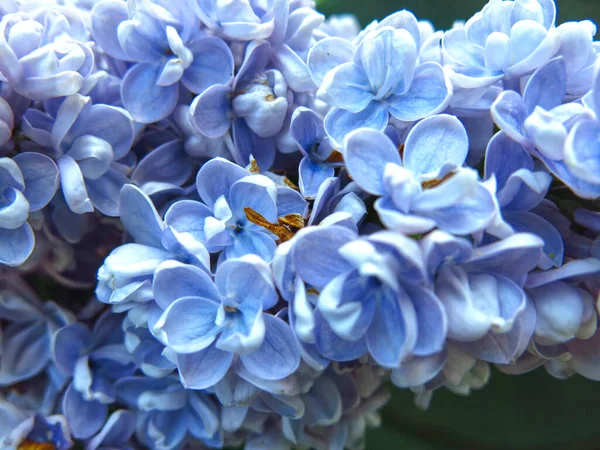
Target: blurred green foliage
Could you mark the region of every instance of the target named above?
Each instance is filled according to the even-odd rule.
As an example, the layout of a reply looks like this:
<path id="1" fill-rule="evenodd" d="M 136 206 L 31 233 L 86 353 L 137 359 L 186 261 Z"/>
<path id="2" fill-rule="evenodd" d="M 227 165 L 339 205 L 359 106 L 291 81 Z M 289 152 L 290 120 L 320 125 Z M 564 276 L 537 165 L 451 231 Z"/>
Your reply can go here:
<path id="1" fill-rule="evenodd" d="M 458 1 L 438 0 L 412 0 L 399 2 L 392 0 L 317 0 L 318 10 L 327 15 L 350 12 L 357 16 L 364 26 L 374 19 L 380 19 L 391 13 L 401 9 L 406 9 L 412 11 L 418 19 L 428 19 L 439 29 L 449 29 L 455 20 L 465 20 L 481 9 L 485 2 L 481 0 L 462 0 Z M 561 23 L 565 21 L 589 19 L 600 21 L 600 0 L 557 0 L 558 12 L 558 22 Z"/>
<path id="2" fill-rule="evenodd" d="M 577 377 L 562 381 L 554 379 L 541 368 L 531 373 L 520 376 L 508 376 L 494 371 L 489 385 L 467 397 L 461 397 L 443 389 L 435 392 L 429 411 L 424 412 L 414 407 L 412 392 L 393 388 L 393 399 L 382 411 L 383 427 L 368 433 L 367 450 L 587 450 L 600 449 L 600 383 Z M 317 8 L 326 15 L 350 12 L 356 15 L 364 26 L 374 19 L 380 19 L 399 9 L 409 9 L 420 19 L 428 19 L 439 29 L 448 29 L 455 20 L 467 19 L 486 3 L 481 0 L 462 0 L 458 2 L 439 0 L 416 0 L 400 2 L 388 0 L 321 0 Z M 558 0 L 558 22 L 588 19 L 600 22 L 600 0 Z"/>

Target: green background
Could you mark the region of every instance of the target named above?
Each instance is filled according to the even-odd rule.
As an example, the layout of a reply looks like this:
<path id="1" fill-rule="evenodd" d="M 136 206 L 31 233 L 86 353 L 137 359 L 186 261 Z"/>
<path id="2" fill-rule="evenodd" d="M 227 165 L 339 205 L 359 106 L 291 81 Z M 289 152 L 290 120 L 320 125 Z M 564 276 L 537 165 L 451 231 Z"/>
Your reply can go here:
<path id="1" fill-rule="evenodd" d="M 600 384 L 577 376 L 563 381 L 554 379 L 541 368 L 529 374 L 518 376 L 507 376 L 493 369 L 490 384 L 480 391 L 473 392 L 469 397 L 462 397 L 442 389 L 435 392 L 429 411 L 424 412 L 415 408 L 411 391 L 393 388 L 392 401 L 382 410 L 383 428 L 368 432 L 367 450 L 530 450 L 583 450 L 600 449 Z M 374 19 L 380 19 L 399 9 L 409 9 L 420 19 L 428 19 L 439 29 L 449 28 L 454 20 L 467 19 L 484 5 L 485 1 L 469 0 L 448 1 L 444 0 L 417 0 L 401 2 L 388 0 L 322 0 L 317 9 L 326 14 L 353 12 L 364 26 Z M 558 0 L 558 22 L 588 19 L 600 22 L 600 0 Z"/>

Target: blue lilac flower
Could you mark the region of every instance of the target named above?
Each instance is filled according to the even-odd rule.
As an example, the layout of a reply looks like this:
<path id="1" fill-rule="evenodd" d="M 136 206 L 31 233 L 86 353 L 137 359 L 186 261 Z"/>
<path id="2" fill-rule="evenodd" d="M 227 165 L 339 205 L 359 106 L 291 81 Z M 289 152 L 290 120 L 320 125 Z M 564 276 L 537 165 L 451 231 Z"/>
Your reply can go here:
<path id="1" fill-rule="evenodd" d="M 71 14 L 69 19 L 56 11 L 48 14 L 41 14 L 39 18 L 30 17 L 25 13 L 4 14 L 0 23 L 0 70 L 3 80 L 8 82 L 17 93 L 31 100 L 39 100 L 70 95 L 77 93 L 85 79 L 93 71 L 94 57 L 92 51 L 85 43 L 79 41 L 78 30 L 84 26 L 77 14 Z"/>
<path id="2" fill-rule="evenodd" d="M 120 400 L 137 413 L 136 437 L 149 449 L 166 450 L 180 448 L 187 435 L 201 440 L 212 448 L 220 448 L 222 444 L 222 434 L 219 427 L 219 411 L 214 401 L 205 394 L 195 391 L 185 389 L 176 378 L 153 379 L 144 377 L 123 377 L 116 385 L 117 394 Z"/>
<path id="3" fill-rule="evenodd" d="M 141 324 L 134 324 L 129 317 L 125 317 L 123 321 L 123 329 L 125 333 L 124 343 L 128 351 L 132 356 L 133 360 L 144 374 L 150 377 L 157 378 L 161 378 L 170 374 L 177 368 L 174 362 L 176 355 L 162 344 L 151 334 L 150 330 Z"/>
<path id="4" fill-rule="evenodd" d="M 600 169 L 600 145 L 597 143 L 600 136 L 600 62 L 595 67 L 594 85 L 585 98 L 585 104 L 593 113 L 593 118 L 583 118 L 576 123 L 570 131 L 565 142 L 564 151 L 565 165 L 575 176 L 588 183 L 596 185 L 600 185 L 600 175 L 597 174 Z"/>
<path id="5" fill-rule="evenodd" d="M 579 98 L 585 95 L 592 87 L 594 76 L 594 69 L 598 60 L 598 48 L 594 43 L 593 39 L 597 32 L 597 28 L 595 24 L 589 20 L 585 20 L 580 22 L 567 22 L 560 25 L 556 29 L 560 36 L 561 43 L 561 47 L 558 54 L 564 57 L 567 73 L 567 87 L 566 92 L 569 97 Z"/>
<path id="6" fill-rule="evenodd" d="M 108 450 L 112 449 L 127 450 L 131 450 L 134 448 L 130 441 L 135 431 L 136 423 L 136 414 L 127 410 L 120 409 L 113 412 L 106 421 L 101 430 L 86 443 L 87 450 Z"/>
<path id="7" fill-rule="evenodd" d="M 35 293 L 24 281 L 13 275 L 3 275 L 0 279 L 0 318 L 3 322 L 0 332 L 2 336 L 1 346 L 3 350 L 0 354 L 0 386 L 8 386 L 34 377 L 48 367 L 52 360 L 51 349 L 51 344 L 53 333 L 73 320 L 72 314 L 64 310 L 53 302 L 42 302 Z"/>
<path id="8" fill-rule="evenodd" d="M 188 105 L 179 105 L 168 119 L 158 124 L 154 130 L 147 128 L 137 145 L 145 153 L 148 148 L 148 153 L 141 158 L 131 176 L 132 182 L 141 187 L 147 193 L 153 196 L 160 191 L 165 191 L 184 184 L 188 181 L 197 168 L 198 164 L 215 157 L 231 158 L 231 150 L 233 143 L 229 135 L 214 139 L 205 136 L 198 131 L 192 121 Z"/>
<path id="9" fill-rule="evenodd" d="M 308 199 L 314 199 L 322 183 L 328 178 L 334 176 L 334 167 L 341 165 L 340 161 L 327 161 L 331 158 L 334 151 L 329 142 L 323 126 L 323 121 L 316 113 L 309 109 L 302 107 L 298 107 L 294 112 L 290 126 L 290 131 L 292 138 L 296 143 L 303 156 L 298 168 L 299 174 L 299 188 L 303 195 Z"/>
<path id="10" fill-rule="evenodd" d="M 150 123 L 164 118 L 172 112 L 178 103 L 180 80 L 188 90 L 198 93 L 215 83 L 226 83 L 233 74 L 233 57 L 225 42 L 217 37 L 209 36 L 201 31 L 198 20 L 187 8 L 187 2 L 162 2 L 147 0 L 128 4 L 115 0 L 109 0 L 97 3 L 92 11 L 92 28 L 94 36 L 103 51 L 116 59 L 133 62 L 123 79 L 121 91 L 123 104 L 137 122 Z"/>
<path id="11" fill-rule="evenodd" d="M 542 254 L 543 241 L 533 234 L 518 233 L 493 243 L 473 249 L 469 241 L 454 237 L 441 231 L 432 231 L 420 241 L 425 257 L 427 269 L 434 282 L 434 291 L 444 306 L 448 319 L 448 338 L 458 342 L 471 355 L 490 362 L 507 363 L 519 356 L 525 349 L 533 332 L 535 314 L 522 287 L 528 272 L 537 265 Z"/>
<path id="12" fill-rule="evenodd" d="M 214 282 L 203 272 L 192 267 L 175 263 L 164 263 L 157 269 L 153 290 L 157 302 L 165 311 L 152 328 L 152 332 L 163 343 L 177 353 L 177 361 L 180 375 L 185 386 L 196 389 L 206 389 L 221 380 L 237 356 L 246 369 L 256 376 L 269 380 L 281 379 L 296 371 L 300 361 L 300 353 L 290 328 L 283 320 L 266 312 L 278 302 L 269 266 L 255 255 L 248 255 L 241 258 L 228 260 L 218 267 Z M 182 279 L 186 280 L 184 285 L 176 282 Z"/>
<path id="13" fill-rule="evenodd" d="M 275 251 L 277 238 L 281 239 L 283 235 L 276 235 L 279 217 L 290 215 L 301 218 L 306 216 L 307 204 L 299 193 L 287 187 L 277 187 L 272 180 L 262 174 L 252 174 L 247 170 L 221 158 L 214 158 L 201 167 L 196 179 L 196 187 L 202 203 L 191 200 L 185 200 L 174 203 L 165 214 L 165 223 L 176 231 L 183 239 L 194 240 L 205 244 L 210 253 L 221 251 L 222 260 L 250 254 L 257 254 L 266 261 L 270 261 Z"/>
<path id="14" fill-rule="evenodd" d="M 566 72 L 564 60 L 561 56 L 550 61 L 533 74 L 526 85 L 522 96 L 514 91 L 504 91 L 492 105 L 491 114 L 500 129 L 534 156 L 541 160 L 549 170 L 580 196 L 587 198 L 597 197 L 600 193 L 600 184 L 592 177 L 580 175 L 585 169 L 573 172 L 572 166 L 581 167 L 578 163 L 568 165 L 565 159 L 568 145 L 568 136 L 573 136 L 570 131 L 577 123 L 591 123 L 594 117 L 594 112 L 580 103 L 562 103 L 566 90 Z M 571 151 L 571 161 L 579 156 Z M 592 155 L 591 164 L 595 160 Z"/>
<path id="15" fill-rule="evenodd" d="M 547 62 L 559 49 L 561 44 L 560 35 L 554 26 L 556 7 L 552 0 L 517 0 L 513 1 L 491 0 L 485 7 L 466 22 L 464 26 L 456 27 L 446 32 L 443 38 L 443 49 L 448 58 L 449 66 L 453 69 L 452 80 L 458 86 L 468 88 L 478 88 L 491 85 L 498 81 L 519 78 L 530 73 Z"/>
<path id="16" fill-rule="evenodd" d="M 62 403 L 62 409 L 71 429 L 73 436 L 77 438 L 89 438 L 100 430 L 106 419 L 108 405 L 116 401 L 115 382 L 119 379 L 133 374 L 137 367 L 132 363 L 131 356 L 123 344 L 123 333 L 121 329 L 122 317 L 107 311 L 96 321 L 93 331 L 78 321 L 59 329 L 53 339 L 53 359 L 59 369 L 64 373 L 71 376 L 72 380 L 64 392 Z"/>
<path id="17" fill-rule="evenodd" d="M 138 188 L 132 185 L 125 185 L 121 192 L 121 211 L 120 220 L 134 241 L 116 248 L 106 258 L 103 265 L 98 269 L 98 285 L 95 291 L 99 301 L 110 304 L 119 312 L 128 311 L 130 320 L 137 326 L 147 323 L 149 308 L 159 311 L 153 301 L 152 284 L 155 270 L 162 262 L 170 260 L 180 261 L 192 264 L 204 271 L 208 271 L 210 264 L 209 253 L 201 242 L 188 238 L 183 234 L 178 233 L 164 223 L 149 197 Z"/>
<path id="18" fill-rule="evenodd" d="M 58 187 L 58 170 L 55 164 L 50 158 L 38 153 L 27 152 L 18 155 L 13 158 L 6 157 L 0 158 L 0 263 L 15 266 L 22 264 L 33 251 L 35 240 L 33 231 L 28 221 L 30 214 L 40 210 L 49 203 Z"/>
<path id="19" fill-rule="evenodd" d="M 335 52 L 340 64 L 332 68 L 323 60 L 323 54 L 329 46 L 336 45 L 340 38 L 333 38 L 336 42 L 325 39 L 319 42 L 310 53 L 308 61 L 313 79 L 320 87 L 316 97 L 333 107 L 324 120 L 325 129 L 334 142 L 341 144 L 345 136 L 355 128 L 365 127 L 383 131 L 388 123 L 388 113 L 400 121 L 409 122 L 443 111 L 448 104 L 452 93 L 451 85 L 443 69 L 438 63 L 432 62 L 418 63 L 419 41 L 406 29 L 383 26 L 368 33 L 353 51 L 352 56 L 340 54 L 339 50 Z M 394 72 L 387 69 L 388 65 L 397 68 Z M 322 63 L 326 65 L 325 69 L 321 68 Z M 346 48 L 351 44 L 345 43 Z"/>
<path id="20" fill-rule="evenodd" d="M 190 110 L 196 127 L 207 137 L 218 138 L 224 135 L 231 129 L 235 150 L 233 156 L 235 161 L 242 166 L 249 164 L 251 155 L 255 158 L 259 166 L 264 169 L 270 168 L 275 158 L 276 135 L 281 131 L 289 106 L 288 85 L 281 71 L 266 68 L 270 58 L 271 50 L 270 44 L 265 41 L 253 41 L 248 45 L 242 65 L 238 70 L 232 84 L 215 84 L 205 90 L 191 102 Z"/>
<path id="21" fill-rule="evenodd" d="M 128 182 L 126 175 L 127 168 L 122 165 L 120 160 L 126 160 L 133 140 L 132 120 L 127 112 L 120 108 L 102 104 L 92 105 L 90 98 L 76 94 L 65 99 L 58 110 L 55 118 L 36 109 L 29 109 L 24 117 L 23 133 L 39 146 L 39 150 L 56 160 L 59 169 L 62 189 L 66 201 L 72 211 L 78 214 L 94 211 L 95 207 L 108 216 L 117 216 L 119 211 L 119 192 L 122 186 Z"/>
<path id="22" fill-rule="evenodd" d="M 299 233 L 290 256 L 297 275 L 294 311 L 296 315 L 296 330 L 301 319 L 312 333 L 312 339 L 320 354 L 337 361 L 349 361 L 360 357 L 369 352 L 376 362 L 385 367 L 398 367 L 403 359 L 410 354 L 429 354 L 439 351 L 445 338 L 446 322 L 445 314 L 437 298 L 421 285 L 424 280 L 424 266 L 417 244 L 404 236 L 390 232 L 378 232 L 365 239 L 359 239 L 350 229 L 336 225 L 306 229 Z M 426 321 L 437 324 L 425 331 L 418 324 Z M 317 296 L 307 296 L 304 289 L 318 291 Z M 316 309 L 307 302 L 316 301 Z M 310 339 L 310 332 L 303 339 Z"/>
<path id="23" fill-rule="evenodd" d="M 14 115 L 12 109 L 10 105 L 5 99 L 0 97 L 0 149 L 4 147 L 8 142 L 9 144 L 11 138 L 14 124 Z"/>
<path id="24" fill-rule="evenodd" d="M 67 450 L 72 448 L 73 444 L 67 422 L 63 415 L 51 415 L 46 417 L 40 414 L 28 414 L 28 412 L 0 398 L 0 446 L 7 449 L 24 448 L 34 448 L 35 445 L 48 445 L 58 450 Z"/>
<path id="25" fill-rule="evenodd" d="M 367 192 L 381 197 L 375 201 L 375 208 L 384 224 L 389 228 L 409 234 L 420 233 L 430 230 L 436 226 L 456 234 L 468 234 L 485 228 L 495 216 L 494 198 L 479 181 L 477 173 L 472 168 L 462 167 L 468 152 L 468 138 L 464 127 L 455 116 L 439 115 L 424 119 L 411 129 L 406 139 L 401 156 L 399 151 L 385 134 L 375 130 L 361 129 L 354 131 L 346 140 L 343 153 L 348 172 L 360 187 Z"/>
<path id="26" fill-rule="evenodd" d="M 540 236 L 544 241 L 545 260 L 540 262 L 540 268 L 547 269 L 562 264 L 564 246 L 562 237 L 556 228 L 541 216 L 535 213 L 535 209 L 542 201 L 548 192 L 552 179 L 551 175 L 544 171 L 534 171 L 534 162 L 532 158 L 520 145 L 509 139 L 505 133 L 497 133 L 489 143 L 485 157 L 485 178 L 494 177 L 497 184 L 497 198 L 501 212 L 500 224 L 494 224 L 493 231 L 497 236 L 504 237 L 512 232 L 528 232 Z M 504 226 L 509 225 L 509 230 Z"/>

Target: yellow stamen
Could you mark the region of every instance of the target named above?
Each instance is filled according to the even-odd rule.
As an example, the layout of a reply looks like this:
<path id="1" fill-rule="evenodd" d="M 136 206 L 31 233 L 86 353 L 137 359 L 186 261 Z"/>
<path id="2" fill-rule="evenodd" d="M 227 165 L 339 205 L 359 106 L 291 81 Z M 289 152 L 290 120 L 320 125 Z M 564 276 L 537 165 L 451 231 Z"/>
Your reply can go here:
<path id="1" fill-rule="evenodd" d="M 443 177 L 439 179 L 428 180 L 421 183 L 422 188 L 425 189 L 430 189 L 436 187 L 440 185 L 455 175 L 456 172 L 452 171 L 448 173 Z"/>
<path id="2" fill-rule="evenodd" d="M 297 191 L 299 191 L 299 187 L 296 185 L 288 178 L 284 176 L 282 180 L 286 186 Z"/>
<path id="3" fill-rule="evenodd" d="M 225 311 L 230 312 L 237 312 L 238 310 L 237 308 L 229 306 L 225 306 L 224 309 Z"/>
<path id="4" fill-rule="evenodd" d="M 250 165 L 249 169 L 248 169 L 250 173 L 256 174 L 260 173 L 260 170 L 257 163 L 255 159 L 251 159 Z"/>
<path id="5" fill-rule="evenodd" d="M 307 294 L 310 294 L 318 296 L 320 295 L 320 292 L 314 288 L 308 288 L 307 290 Z"/>
<path id="6" fill-rule="evenodd" d="M 333 163 L 340 163 L 344 162 L 343 156 L 339 151 L 335 150 L 334 150 L 329 156 L 326 161 L 326 162 Z"/>
<path id="7" fill-rule="evenodd" d="M 244 208 L 245 215 L 249 221 L 266 229 L 277 236 L 281 243 L 290 240 L 300 228 L 304 227 L 304 218 L 297 214 L 292 214 L 278 218 L 278 224 L 271 223 L 259 213 L 249 208 Z"/>
<path id="8" fill-rule="evenodd" d="M 271 93 L 270 93 L 266 95 L 265 99 L 267 102 L 271 102 L 275 100 L 275 96 Z"/>
<path id="9" fill-rule="evenodd" d="M 42 443 L 28 440 L 24 440 L 17 448 L 17 450 L 57 450 L 54 444 L 48 442 Z"/>

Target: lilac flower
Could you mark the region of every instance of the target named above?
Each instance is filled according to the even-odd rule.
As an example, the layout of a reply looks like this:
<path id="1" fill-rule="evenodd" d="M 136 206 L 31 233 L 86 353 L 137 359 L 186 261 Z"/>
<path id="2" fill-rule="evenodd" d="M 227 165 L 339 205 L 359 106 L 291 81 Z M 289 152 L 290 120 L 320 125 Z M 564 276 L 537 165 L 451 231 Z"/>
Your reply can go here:
<path id="1" fill-rule="evenodd" d="M 68 450 L 73 446 L 68 425 L 64 417 L 60 415 L 51 415 L 47 417 L 40 414 L 27 414 L 27 412 L 8 402 L 0 399 L 0 445 L 4 448 L 27 448 L 27 446 L 41 445 L 49 445 L 58 450 Z"/>
<path id="2" fill-rule="evenodd" d="M 8 386 L 32 378 L 44 370 L 51 362 L 51 344 L 53 333 L 73 320 L 72 315 L 58 306 L 53 302 L 42 302 L 25 282 L 13 276 L 1 276 L 0 281 L 0 317 L 4 323 L 0 329 L 3 350 L 0 354 L 0 386 Z"/>
<path id="3" fill-rule="evenodd" d="M 251 0 L 245 0 L 238 4 L 222 4 L 214 0 L 191 0 L 190 5 L 194 12 L 209 29 L 232 40 L 244 40 L 251 41 L 257 39 L 265 39 L 271 36 L 276 26 L 276 22 L 280 20 L 283 13 L 287 12 L 288 2 L 284 0 L 270 0 L 264 4 Z"/>
<path id="4" fill-rule="evenodd" d="M 328 161 L 334 151 L 329 142 L 323 126 L 323 121 L 316 113 L 309 109 L 302 107 L 298 107 L 294 112 L 290 126 L 290 134 L 301 152 L 304 156 L 301 161 L 298 168 L 299 174 L 299 188 L 306 199 L 314 199 L 316 196 L 320 187 L 326 179 L 334 176 L 334 167 L 341 164 Z"/>
<path id="5" fill-rule="evenodd" d="M 208 272 L 210 264 L 208 252 L 202 243 L 178 233 L 164 223 L 149 197 L 138 188 L 128 184 L 121 189 L 121 210 L 120 220 L 135 242 L 118 247 L 109 254 L 98 271 L 98 283 L 96 294 L 99 301 L 110 304 L 120 312 L 128 310 L 130 319 L 136 326 L 145 325 L 149 308 L 155 309 L 152 291 L 152 283 L 155 271 L 162 262 L 170 260 L 182 261 L 196 266 L 201 270 Z"/>
<path id="6" fill-rule="evenodd" d="M 39 100 L 70 95 L 77 93 L 86 77 L 93 71 L 94 57 L 90 48 L 84 43 L 79 41 L 78 31 L 84 26 L 78 14 L 69 14 L 69 19 L 57 11 L 46 14 L 41 14 L 36 17 L 31 17 L 23 13 L 5 14 L 0 23 L 0 70 L 3 80 L 8 82 L 17 93 L 31 100 Z"/>
<path id="7" fill-rule="evenodd" d="M 215 84 L 202 92 L 193 101 L 189 109 L 196 127 L 207 137 L 218 138 L 224 135 L 231 129 L 235 147 L 234 160 L 243 167 L 249 164 L 251 155 L 255 158 L 259 166 L 264 169 L 270 168 L 275 158 L 275 137 L 282 129 L 290 103 L 287 82 L 282 73 L 275 69 L 266 69 L 272 53 L 271 45 L 266 41 L 253 41 L 248 45 L 243 62 L 231 84 Z"/>
<path id="8" fill-rule="evenodd" d="M 10 142 L 14 125 L 14 115 L 11 106 L 5 99 L 0 97 L 0 149 Z"/>
<path id="9" fill-rule="evenodd" d="M 89 438 L 100 430 L 105 421 L 109 405 L 116 400 L 114 382 L 120 378 L 133 374 L 136 368 L 123 343 L 123 334 L 121 328 L 122 316 L 107 312 L 98 319 L 92 331 L 80 323 L 74 323 L 61 328 L 53 338 L 53 358 L 58 368 L 66 374 L 73 377 L 63 396 L 62 408 L 69 424 L 74 437 L 82 439 Z"/>
<path id="10" fill-rule="evenodd" d="M 593 86 L 595 64 L 598 60 L 598 49 L 595 47 L 593 39 L 597 32 L 597 28 L 595 24 L 589 20 L 585 20 L 580 22 L 567 22 L 560 25 L 555 29 L 560 34 L 561 47 L 558 54 L 564 57 L 567 74 L 567 85 L 566 92 L 569 97 L 583 97 Z"/>
<path id="11" fill-rule="evenodd" d="M 277 232 L 278 217 L 292 214 L 299 218 L 306 215 L 307 204 L 300 194 L 287 187 L 277 187 L 273 181 L 263 175 L 254 174 L 222 158 L 214 158 L 203 166 L 197 174 L 196 185 L 200 198 L 205 203 L 189 200 L 178 201 L 170 207 L 165 216 L 165 223 L 172 228 L 183 239 L 204 243 L 210 252 L 222 251 L 222 260 L 238 257 L 248 254 L 256 254 L 266 261 L 270 261 L 275 251 L 277 236 L 270 231 Z"/>
<path id="12" fill-rule="evenodd" d="M 560 34 L 554 27 L 556 7 L 552 0 L 490 0 L 484 8 L 467 21 L 464 26 L 456 27 L 446 32 L 443 38 L 443 48 L 450 61 L 453 70 L 452 81 L 458 86 L 466 88 L 478 88 L 491 85 L 499 80 L 519 78 L 532 72 L 547 62 L 561 47 Z"/>
<path id="13" fill-rule="evenodd" d="M 317 350 L 325 357 L 338 361 L 350 361 L 358 358 L 369 352 L 376 362 L 385 367 L 398 367 L 406 356 L 413 353 L 426 355 L 440 350 L 445 338 L 446 322 L 445 314 L 438 299 L 429 291 L 421 286 L 425 276 L 423 263 L 417 243 L 394 232 L 378 232 L 365 239 L 357 239 L 356 234 L 349 229 L 338 225 L 305 228 L 297 237 L 290 256 L 300 282 L 296 281 L 296 296 L 294 300 L 294 309 L 297 331 L 300 320 L 312 331 Z M 302 290 L 304 282 L 308 289 L 317 290 L 316 311 L 308 302 L 312 299 Z M 437 325 L 420 329 L 421 320 Z"/>
<path id="14" fill-rule="evenodd" d="M 181 186 L 187 182 L 195 171 L 199 163 L 215 157 L 231 158 L 231 150 L 233 143 L 229 135 L 214 139 L 209 138 L 200 133 L 192 122 L 188 105 L 178 105 L 171 116 L 154 129 L 147 129 L 136 146 L 150 149 L 149 153 L 140 159 L 131 176 L 132 182 L 141 187 L 147 193 L 152 196 L 162 191 L 166 191 Z"/>
<path id="15" fill-rule="evenodd" d="M 167 117 L 178 104 L 180 80 L 190 92 L 199 93 L 214 84 L 227 83 L 233 73 L 233 57 L 225 42 L 216 37 L 208 36 L 201 32 L 198 20 L 187 8 L 188 2 L 162 2 L 151 0 L 138 1 L 129 5 L 121 1 L 109 0 L 97 3 L 92 11 L 92 28 L 95 39 L 105 52 L 116 59 L 134 62 L 123 79 L 121 95 L 125 107 L 137 122 L 150 123 Z"/>
<path id="16" fill-rule="evenodd" d="M 148 448 L 158 450 L 167 450 L 180 448 L 188 434 L 192 437 L 201 440 L 212 448 L 220 448 L 222 444 L 222 436 L 219 426 L 218 408 L 210 398 L 205 394 L 185 389 L 175 378 L 154 379 L 142 377 L 125 377 L 120 379 L 116 385 L 116 390 L 120 400 L 137 412 L 136 437 Z"/>
<path id="17" fill-rule="evenodd" d="M 468 139 L 464 127 L 454 116 L 440 115 L 425 119 L 412 128 L 406 139 L 402 156 L 389 138 L 384 134 L 375 130 L 359 129 L 349 135 L 345 142 L 344 157 L 348 172 L 360 187 L 367 192 L 381 197 L 375 201 L 375 208 L 384 224 L 389 228 L 409 234 L 426 232 L 436 226 L 456 234 L 469 234 L 485 228 L 495 216 L 494 198 L 477 179 L 479 175 L 472 169 L 462 167 L 468 152 Z"/>
<path id="18" fill-rule="evenodd" d="M 325 63 L 315 49 L 309 58 L 309 65 L 313 79 L 320 87 L 316 97 L 333 107 L 326 117 L 324 123 L 328 135 L 339 145 L 347 134 L 361 126 L 383 131 L 388 123 L 388 113 L 398 120 L 412 122 L 443 111 L 448 104 L 452 93 L 450 82 L 441 66 L 433 62 L 418 64 L 418 40 L 407 30 L 383 26 L 367 34 L 353 52 L 352 57 L 347 59 L 340 55 L 340 64 L 330 69 L 328 64 L 325 69 L 318 66 Z M 320 49 L 330 45 L 334 45 L 334 41 L 324 40 L 319 42 Z M 321 82 L 318 78 L 320 73 L 325 73 Z M 397 69 L 391 71 L 387 69 L 388 65 Z"/>
<path id="19" fill-rule="evenodd" d="M 594 184 L 594 190 L 592 196 L 598 196 L 597 190 L 600 185 L 600 145 L 599 141 L 600 133 L 600 63 L 597 62 L 594 77 L 594 85 L 585 98 L 585 104 L 593 111 L 594 119 L 585 117 L 576 122 L 569 132 L 564 144 L 564 152 L 565 166 L 573 175 L 587 183 Z"/>
<path id="20" fill-rule="evenodd" d="M 448 338 L 458 342 L 465 351 L 477 358 L 487 361 L 506 364 L 519 356 L 525 350 L 533 331 L 535 312 L 522 289 L 527 273 L 537 265 L 542 254 L 543 240 L 531 234 L 518 233 L 497 242 L 474 249 L 468 241 L 436 230 L 430 233 L 420 241 L 426 263 L 427 270 L 434 282 L 434 290 L 444 306 L 448 319 Z"/>
<path id="21" fill-rule="evenodd" d="M 117 216 L 119 211 L 119 191 L 128 180 L 123 172 L 127 170 L 123 165 L 133 141 L 133 130 L 131 117 L 123 109 L 103 104 L 92 105 L 90 98 L 76 94 L 65 99 L 58 110 L 55 118 L 36 109 L 29 109 L 24 117 L 23 132 L 45 153 L 56 160 L 60 173 L 62 191 L 69 208 L 77 214 L 92 212 L 96 208 L 105 214 L 111 216 Z"/>
<path id="22" fill-rule="evenodd" d="M 543 200 L 547 193 L 552 179 L 551 175 L 543 171 L 534 171 L 534 163 L 532 158 L 520 145 L 509 139 L 505 133 L 497 133 L 489 143 L 485 157 L 485 178 L 494 177 L 497 183 L 497 197 L 502 216 L 500 220 L 509 226 L 511 230 L 507 230 L 501 225 L 502 232 L 494 234 L 504 237 L 512 232 L 528 232 L 540 236 L 544 241 L 544 261 L 540 261 L 540 268 L 547 269 L 562 264 L 564 249 L 563 239 L 557 229 L 542 216 L 536 214 L 535 209 Z"/>
<path id="23" fill-rule="evenodd" d="M 58 187 L 58 169 L 51 159 L 41 154 L 28 152 L 17 155 L 13 159 L 6 157 L 0 159 L 0 264 L 15 266 L 21 265 L 33 251 L 35 240 L 33 231 L 28 221 L 30 214 L 40 210 L 50 202 Z"/>
<path id="24" fill-rule="evenodd" d="M 576 169 L 582 165 L 574 161 L 580 157 L 570 149 L 570 165 L 565 159 L 571 141 L 567 140 L 568 136 L 575 136 L 570 132 L 577 123 L 589 123 L 594 116 L 593 111 L 579 103 L 561 103 L 566 91 L 565 77 L 566 77 L 564 60 L 560 57 L 552 60 L 535 72 L 527 83 L 522 97 L 514 91 L 505 91 L 496 100 L 491 108 L 492 117 L 501 130 L 534 156 L 541 160 L 550 171 L 559 178 L 581 197 L 592 198 L 600 196 L 600 186 L 593 177 L 579 176 L 588 169 Z M 585 149 L 582 155 L 586 154 L 589 149 Z"/>
<path id="25" fill-rule="evenodd" d="M 129 442 L 135 430 L 136 424 L 136 415 L 130 411 L 120 409 L 115 411 L 110 415 L 105 424 L 99 432 L 89 440 L 86 446 L 86 450 L 108 450 L 112 449 L 127 450 L 133 449 Z"/>
<path id="26" fill-rule="evenodd" d="M 164 263 L 157 271 L 154 284 L 154 294 L 157 302 L 165 311 L 155 324 L 151 332 L 176 353 L 181 379 L 185 386 L 195 389 L 206 389 L 221 380 L 233 362 L 236 355 L 247 370 L 257 377 L 269 380 L 282 379 L 294 372 L 300 363 L 300 353 L 290 328 L 283 320 L 266 312 L 276 304 L 278 300 L 269 266 L 253 254 L 241 258 L 228 260 L 218 267 L 214 282 L 204 273 L 192 267 L 174 263 Z M 184 284 L 175 284 L 178 280 L 185 280 Z"/>
<path id="27" fill-rule="evenodd" d="M 534 272 L 528 277 L 526 286 L 535 304 L 537 312 L 537 317 L 534 342 L 540 346 L 554 346 L 565 343 L 575 338 L 585 340 L 594 335 L 596 330 L 596 316 L 593 295 L 585 289 L 580 281 L 596 276 L 600 270 L 600 263 L 595 257 L 567 262 L 563 267 L 543 272 Z"/>
<path id="28" fill-rule="evenodd" d="M 174 353 L 165 348 L 151 333 L 149 329 L 143 324 L 136 324 L 131 321 L 128 316 L 123 321 L 123 329 L 125 333 L 125 338 L 124 342 L 127 349 L 134 361 L 145 375 L 155 378 L 162 378 L 172 373 L 176 368 L 176 364 L 172 361 L 175 357 Z"/>

